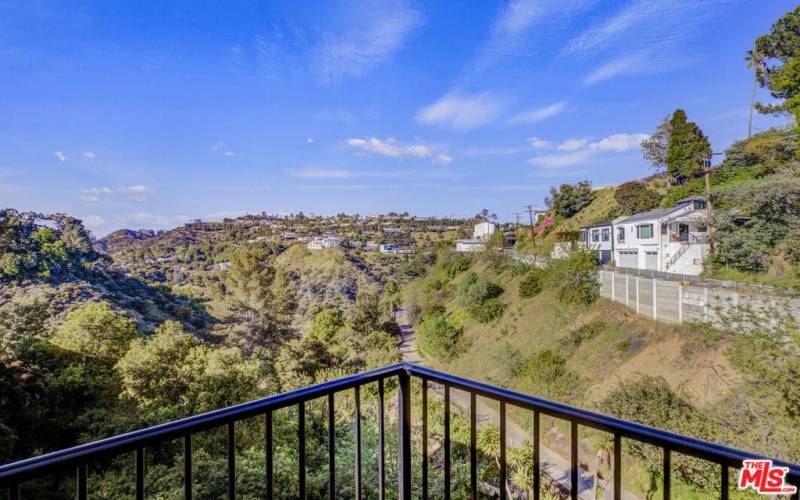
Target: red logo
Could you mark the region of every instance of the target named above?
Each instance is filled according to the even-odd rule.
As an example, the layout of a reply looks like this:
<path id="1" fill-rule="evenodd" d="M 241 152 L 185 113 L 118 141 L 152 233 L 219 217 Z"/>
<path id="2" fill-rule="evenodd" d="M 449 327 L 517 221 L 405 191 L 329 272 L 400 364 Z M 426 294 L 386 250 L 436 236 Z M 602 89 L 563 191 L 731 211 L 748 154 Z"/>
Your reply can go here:
<path id="1" fill-rule="evenodd" d="M 738 486 L 740 490 L 745 490 L 752 487 L 757 493 L 766 495 L 783 494 L 795 494 L 798 487 L 785 484 L 785 477 L 789 469 L 785 467 L 774 467 L 771 460 L 744 460 L 742 468 L 740 472 Z"/>

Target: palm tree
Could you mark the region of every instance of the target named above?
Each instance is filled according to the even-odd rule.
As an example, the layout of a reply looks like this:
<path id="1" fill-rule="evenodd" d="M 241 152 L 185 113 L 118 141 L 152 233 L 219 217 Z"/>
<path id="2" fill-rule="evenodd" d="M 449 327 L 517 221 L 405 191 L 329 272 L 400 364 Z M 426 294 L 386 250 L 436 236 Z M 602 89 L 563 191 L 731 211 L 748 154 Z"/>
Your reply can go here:
<path id="1" fill-rule="evenodd" d="M 754 80 L 749 111 L 748 138 L 750 138 L 752 134 L 752 126 L 753 112 L 755 105 L 756 90 L 762 73 L 766 68 L 766 65 L 764 60 L 760 54 L 752 50 L 748 50 L 745 59 L 748 63 L 748 69 L 754 70 Z"/>

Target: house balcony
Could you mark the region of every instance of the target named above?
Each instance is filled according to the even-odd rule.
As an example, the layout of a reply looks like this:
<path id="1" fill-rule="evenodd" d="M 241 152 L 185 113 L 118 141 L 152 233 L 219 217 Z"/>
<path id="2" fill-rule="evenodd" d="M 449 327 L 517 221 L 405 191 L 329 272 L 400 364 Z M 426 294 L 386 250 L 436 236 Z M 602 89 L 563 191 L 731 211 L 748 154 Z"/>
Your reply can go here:
<path id="1" fill-rule="evenodd" d="M 533 397 L 410 364 L 402 363 L 191 417 L 0 466 L 0 487 L 8 492 L 8 499 L 39 498 L 29 485 L 55 474 L 69 474 L 76 498 L 84 500 L 92 493 L 92 479 L 110 464 L 130 463 L 121 479 L 129 481 L 135 498 L 163 497 L 147 488 L 155 478 L 147 476 L 145 452 L 177 440 L 179 481 L 167 496 L 191 499 L 198 488 L 191 444 L 213 430 L 222 430 L 225 467 L 212 477 L 225 485 L 222 497 L 237 498 L 237 438 L 256 421 L 263 432 L 263 468 L 258 476 L 264 491 L 257 498 L 363 498 L 366 485 L 382 499 L 387 495 L 405 500 L 434 496 L 449 499 L 456 484 L 472 498 L 539 498 L 549 470 L 543 452 L 543 420 L 559 422 L 570 437 L 564 441 L 566 470 L 556 484 L 557 498 L 590 498 L 582 480 L 586 470 L 579 456 L 579 433 L 590 429 L 610 436 L 609 478 L 614 485 L 607 490 L 607 498 L 636 498 L 623 489 L 623 477 L 634 472 L 623 467 L 623 443 L 643 443 L 662 452 L 661 481 L 664 498 L 671 498 L 674 461 L 685 455 L 709 463 L 720 490 L 712 496 L 727 499 L 731 490 L 730 475 L 747 460 L 765 457 Z M 487 484 L 484 474 L 479 475 L 478 424 L 477 399 L 492 401 L 498 410 L 498 426 L 495 488 Z M 520 412 L 528 414 L 531 455 L 529 488 L 510 487 L 509 413 L 518 416 Z M 287 437 L 275 429 L 273 416 L 288 409 L 292 411 L 296 427 L 291 493 L 282 490 L 286 483 L 277 484 L 275 472 L 278 461 L 286 466 L 286 454 L 275 457 L 275 441 Z M 773 460 L 775 466 L 787 467 L 787 483 L 800 485 L 800 466 Z M 366 424 L 374 424 L 368 435 L 377 437 L 373 455 L 365 456 L 364 432 Z M 310 446 L 323 443 L 325 460 L 306 462 Z M 362 394 L 375 394 L 372 420 L 365 418 Z M 365 484 L 365 462 L 376 465 L 375 484 Z M 310 491 L 309 477 L 324 478 L 323 490 Z M 352 440 L 343 445 L 340 425 L 352 430 Z M 342 424 L 336 411 L 354 415 L 353 421 Z M 327 437 L 311 443 L 313 430 Z M 344 479 L 341 462 L 353 465 Z M 339 407 L 344 395 L 352 405 Z M 452 432 L 457 418 L 460 432 Z M 254 498 L 239 491 L 239 498 Z M 434 445 L 433 427 L 437 430 Z M 352 482 L 342 489 L 344 481 Z"/>

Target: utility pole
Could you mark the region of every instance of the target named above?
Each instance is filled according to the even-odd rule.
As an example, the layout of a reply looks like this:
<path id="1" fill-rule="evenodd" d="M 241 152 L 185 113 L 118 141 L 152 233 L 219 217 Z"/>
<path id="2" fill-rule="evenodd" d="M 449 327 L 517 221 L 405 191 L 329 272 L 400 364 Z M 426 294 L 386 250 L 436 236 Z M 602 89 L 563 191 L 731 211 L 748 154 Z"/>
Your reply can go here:
<path id="1" fill-rule="evenodd" d="M 522 213 L 518 212 L 515 212 L 514 214 L 516 218 L 515 229 L 518 234 L 519 231 L 520 221 L 520 217 Z"/>
<path id="2" fill-rule="evenodd" d="M 529 204 L 522 207 L 527 210 L 527 211 L 529 215 L 531 228 L 531 231 L 532 241 L 535 249 L 536 243 L 533 216 L 533 212 L 535 209 L 533 205 Z"/>

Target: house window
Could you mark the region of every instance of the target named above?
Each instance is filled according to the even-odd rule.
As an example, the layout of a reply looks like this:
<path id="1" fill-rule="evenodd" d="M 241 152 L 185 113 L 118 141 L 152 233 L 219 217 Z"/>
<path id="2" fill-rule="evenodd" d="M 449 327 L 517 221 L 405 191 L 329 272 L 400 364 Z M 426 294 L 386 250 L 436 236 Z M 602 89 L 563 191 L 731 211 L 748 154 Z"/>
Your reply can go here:
<path id="1" fill-rule="evenodd" d="M 706 224 L 702 224 L 697 227 L 697 232 L 702 233 L 706 233 L 707 231 L 707 226 Z"/>
<path id="2" fill-rule="evenodd" d="M 625 228 L 623 227 L 619 227 L 618 230 L 618 242 L 624 242 L 625 240 Z"/>
<path id="3" fill-rule="evenodd" d="M 602 229 L 602 241 L 604 242 L 608 242 L 610 239 L 610 230 L 609 228 L 606 228 Z"/>
<path id="4" fill-rule="evenodd" d="M 667 235 L 668 231 L 668 224 L 661 224 L 661 234 L 663 235 Z"/>
<path id="5" fill-rule="evenodd" d="M 707 202 L 705 201 L 698 201 L 696 202 L 695 203 L 695 209 L 706 209 L 707 207 Z"/>
<path id="6" fill-rule="evenodd" d="M 649 239 L 653 237 L 653 224 L 648 224 L 644 225 L 637 225 L 637 239 Z"/>
<path id="7" fill-rule="evenodd" d="M 599 230 L 595 229 L 596 230 L 592 230 L 592 242 L 599 242 Z"/>

